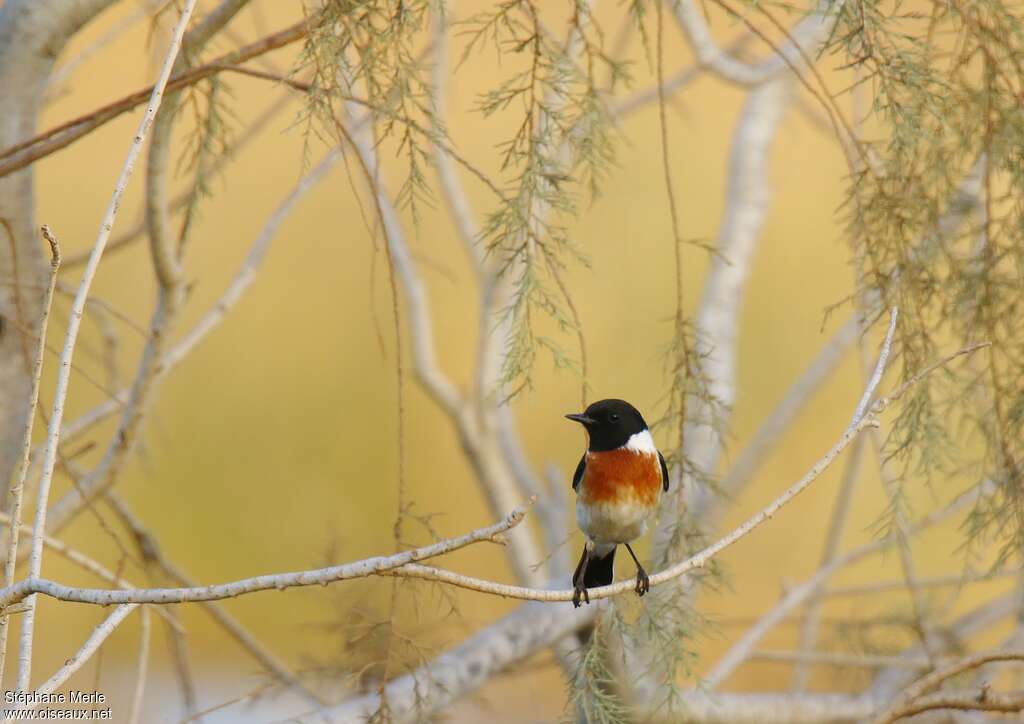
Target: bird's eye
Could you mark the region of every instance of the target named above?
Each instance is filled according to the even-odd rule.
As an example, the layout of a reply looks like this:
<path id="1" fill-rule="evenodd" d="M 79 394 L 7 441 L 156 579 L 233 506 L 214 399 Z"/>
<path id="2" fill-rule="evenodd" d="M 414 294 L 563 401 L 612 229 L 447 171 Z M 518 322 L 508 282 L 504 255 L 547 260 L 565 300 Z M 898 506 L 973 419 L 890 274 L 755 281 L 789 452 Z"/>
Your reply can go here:
<path id="1" fill-rule="evenodd" d="M 617 422 L 620 418 L 619 414 L 615 413 L 611 413 L 609 416 L 609 420 L 612 422 Z"/>

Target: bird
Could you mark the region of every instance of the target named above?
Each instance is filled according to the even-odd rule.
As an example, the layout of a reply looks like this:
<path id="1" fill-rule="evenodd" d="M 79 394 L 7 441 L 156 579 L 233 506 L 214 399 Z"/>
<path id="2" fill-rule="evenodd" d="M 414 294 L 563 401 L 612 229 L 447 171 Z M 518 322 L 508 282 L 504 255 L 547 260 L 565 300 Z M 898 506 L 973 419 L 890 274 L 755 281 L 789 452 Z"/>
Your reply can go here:
<path id="1" fill-rule="evenodd" d="M 614 557 L 618 545 L 625 545 L 637 567 L 635 592 L 641 597 L 650 590 L 649 577 L 629 544 L 646 532 L 648 520 L 657 509 L 662 493 L 669 490 L 669 477 L 665 457 L 658 451 L 644 417 L 632 404 L 620 399 L 604 399 L 590 404 L 583 413 L 566 414 L 566 418 L 582 424 L 588 436 L 588 445 L 574 473 L 572 486 L 577 495 L 576 512 L 577 523 L 586 538 L 580 561 L 573 575 L 573 606 L 579 608 L 582 599 L 590 604 L 588 589 L 611 584 L 614 578 Z"/>

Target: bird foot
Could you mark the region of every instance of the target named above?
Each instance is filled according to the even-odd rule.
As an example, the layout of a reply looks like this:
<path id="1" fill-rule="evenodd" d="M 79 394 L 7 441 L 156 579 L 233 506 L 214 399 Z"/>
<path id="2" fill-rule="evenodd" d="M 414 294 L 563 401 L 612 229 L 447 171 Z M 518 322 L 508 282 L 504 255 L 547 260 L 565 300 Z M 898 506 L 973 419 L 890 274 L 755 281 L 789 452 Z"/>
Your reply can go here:
<path id="1" fill-rule="evenodd" d="M 650 585 L 649 578 L 645 571 L 640 567 L 637 572 L 635 590 L 638 596 L 642 597 L 645 594 L 650 590 Z"/>
<path id="2" fill-rule="evenodd" d="M 581 605 L 581 598 L 588 604 L 590 603 L 588 590 L 580 579 L 576 581 L 574 581 L 574 587 L 573 604 L 575 608 L 579 608 Z"/>

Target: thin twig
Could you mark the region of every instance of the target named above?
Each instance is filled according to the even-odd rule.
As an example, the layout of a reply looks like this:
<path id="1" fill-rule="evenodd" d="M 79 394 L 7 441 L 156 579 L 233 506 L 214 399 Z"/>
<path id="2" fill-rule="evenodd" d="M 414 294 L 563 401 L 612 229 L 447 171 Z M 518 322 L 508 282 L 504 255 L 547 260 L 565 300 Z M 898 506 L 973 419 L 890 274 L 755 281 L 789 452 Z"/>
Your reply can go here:
<path id="1" fill-rule="evenodd" d="M 850 512 L 853 492 L 859 478 L 860 465 L 864 450 L 864 439 L 858 439 L 856 447 L 849 458 L 836 497 L 823 549 L 820 567 L 827 567 L 837 556 Z M 820 592 L 816 592 L 808 602 L 800 632 L 800 652 L 810 653 L 816 644 L 821 613 Z M 805 690 L 810 676 L 810 669 L 802 659 L 794 669 L 794 691 L 801 692 Z M 881 354 L 887 359 L 891 352 L 891 343 L 898 314 L 894 307 L 890 315 L 890 322 L 886 337 L 890 345 L 883 346 Z M 866 391 L 859 402 L 853 417 L 853 422 L 862 417 L 870 403 L 871 395 Z M 884 363 L 881 368 L 876 365 L 866 387 L 873 389 L 880 383 L 880 370 L 884 369 Z M 862 343 L 862 360 L 865 371 L 869 368 L 870 362 Z M 877 433 L 876 429 L 869 433 Z"/>
<path id="2" fill-rule="evenodd" d="M 138 106 L 149 98 L 153 90 L 153 86 L 139 90 L 125 97 L 0 151 L 0 177 L 6 176 L 38 160 L 64 148 L 91 132 Z M 165 88 L 166 92 L 176 91 L 195 84 L 221 71 L 222 67 L 232 66 L 300 40 L 306 36 L 316 19 L 306 19 L 242 48 L 228 53 L 207 64 L 177 75 Z"/>
<path id="3" fill-rule="evenodd" d="M 136 681 L 128 720 L 128 724 L 136 724 L 140 721 L 147 677 L 150 653 L 151 623 L 150 607 L 144 605 L 140 612 L 140 625 L 138 662 L 136 672 Z"/>
<path id="4" fill-rule="evenodd" d="M 40 696 L 31 699 L 20 709 L 27 710 L 32 710 L 45 700 L 45 695 L 52 693 L 62 686 L 75 673 L 85 664 L 124 619 L 136 608 L 139 604 L 124 604 L 119 606 L 98 626 L 75 654 L 65 660 L 64 664 L 47 680 L 34 689 L 34 693 Z"/>
<path id="5" fill-rule="evenodd" d="M 323 585 L 341 580 L 372 575 L 391 575 L 432 580 L 484 593 L 525 600 L 554 602 L 573 600 L 574 591 L 530 588 L 497 583 L 411 562 L 402 563 L 402 557 L 417 553 L 412 551 L 385 558 L 375 558 L 335 567 L 257 577 L 199 588 L 151 589 L 128 591 L 71 588 L 52 581 L 33 577 L 0 591 L 0 608 L 5 608 L 35 593 L 40 593 L 61 600 L 106 605 L 129 602 L 148 603 L 173 603 L 216 600 L 264 590 L 313 585 Z M 695 555 L 649 577 L 652 587 L 673 580 L 694 569 L 705 566 L 712 558 L 744 537 L 772 517 L 820 476 L 863 429 L 879 425 L 876 417 L 908 389 L 906 383 L 892 395 L 879 398 L 857 425 L 843 434 L 837 442 L 801 479 L 763 509 L 731 532 Z M 454 545 L 458 547 L 493 537 L 485 534 L 490 529 L 481 529 L 460 537 L 415 550 L 433 552 L 437 546 Z M 610 597 L 634 589 L 633 581 L 623 581 L 590 590 L 591 600 Z M 512 527 L 526 512 L 518 508 L 504 522 L 495 525 Z M 940 365 L 934 363 L 911 379 L 920 380 Z M 750 644 L 745 652 L 730 654 L 739 659 L 730 665 L 736 666 L 752 648 Z M 946 362 L 968 352 L 962 350 L 945 358 Z"/>
<path id="6" fill-rule="evenodd" d="M 847 460 L 836 496 L 820 561 L 819 568 L 826 567 L 836 560 L 849 517 L 854 489 L 858 480 L 864 453 L 864 439 L 859 437 Z M 799 649 L 801 654 L 811 654 L 816 646 L 821 617 L 821 600 L 824 594 L 820 591 L 813 593 L 806 607 L 801 625 Z M 794 680 L 792 689 L 796 692 L 805 692 L 810 676 L 810 670 L 805 659 L 798 660 L 793 672 Z"/>
<path id="7" fill-rule="evenodd" d="M 8 530 L 8 544 L 4 570 L 4 586 L 13 585 L 15 575 L 22 515 L 24 487 L 30 463 L 31 443 L 46 345 L 47 326 L 54 292 L 61 261 L 61 254 L 58 242 L 49 227 L 44 225 L 41 232 L 50 246 L 51 259 L 50 272 L 42 306 L 42 312 L 39 324 L 36 353 L 33 365 L 28 409 L 26 414 L 21 456 L 13 483 L 9 491 L 11 498 L 11 515 Z M 9 617 L 1 617 L 0 622 L 0 685 L 3 681 L 9 630 Z"/>
<path id="8" fill-rule="evenodd" d="M 187 356 L 225 317 L 255 280 L 256 274 L 279 227 L 309 190 L 323 179 L 340 157 L 340 152 L 331 151 L 298 182 L 296 186 L 272 213 L 257 236 L 230 285 L 214 305 L 179 343 L 167 351 L 156 364 L 157 374 L 164 375 Z M 53 506 L 48 523 L 51 532 L 59 532 L 86 506 L 88 502 L 102 491 L 111 478 L 106 474 L 108 466 L 103 466 L 87 476 L 79 487 L 71 490 Z M 130 391 L 124 390 L 115 397 L 102 403 L 84 417 L 70 423 L 65 437 L 74 438 L 101 420 L 116 412 L 129 396 Z"/>
<path id="9" fill-rule="evenodd" d="M 157 82 L 154 87 L 146 111 L 133 139 L 106 212 L 72 306 L 59 368 L 38 491 L 35 525 L 29 562 L 29 578 L 40 574 L 50 485 L 56 461 L 64 410 L 70 379 L 71 364 L 79 329 L 90 287 L 115 221 L 120 203 L 149 130 L 163 99 L 164 91 L 180 47 L 183 34 L 196 4 L 196 0 L 188 0 L 172 35 L 171 43 Z M 35 614 L 34 600 L 29 600 L 23 621 L 17 687 L 23 691 L 28 689 L 31 670 L 32 645 Z"/>
<path id="10" fill-rule="evenodd" d="M 1024 710 L 1024 692 L 999 693 L 990 691 L 988 687 L 982 686 L 977 690 L 960 693 L 942 692 L 922 697 L 895 712 L 889 721 L 894 721 L 930 711 L 946 710 L 984 712 L 1019 713 Z"/>
<path id="11" fill-rule="evenodd" d="M 212 176 L 218 174 L 226 164 L 238 157 L 239 153 L 255 139 L 283 109 L 287 107 L 290 100 L 295 98 L 294 94 L 284 93 L 251 120 L 233 141 L 225 153 L 214 158 L 211 162 L 208 173 Z M 110 240 L 104 255 L 109 258 L 114 251 L 126 248 L 143 237 L 146 231 L 146 219 L 142 218 L 131 228 Z M 62 264 L 62 271 L 66 272 L 85 264 L 89 255 L 89 249 L 82 252 L 68 254 Z M 176 196 L 170 203 L 171 210 L 175 211 L 184 206 L 195 193 L 189 188 Z"/>
<path id="12" fill-rule="evenodd" d="M 261 643 L 233 616 L 215 602 L 202 602 L 201 606 L 232 638 L 270 673 L 277 682 L 291 689 L 298 695 L 314 706 L 322 706 L 325 702 L 299 679 L 290 669 Z M 146 562 L 153 564 L 178 585 L 184 587 L 200 587 L 197 583 L 169 560 L 163 553 L 155 537 L 121 498 L 114 494 L 108 494 L 107 501 L 122 522 L 131 532 Z"/>
<path id="13" fill-rule="evenodd" d="M 880 669 L 888 667 L 897 667 L 918 670 L 927 670 L 933 665 L 928 658 L 910 658 L 880 655 L 860 654 L 852 654 L 811 651 L 761 650 L 752 652 L 749 657 L 750 660 L 844 668 L 857 668 Z"/>
<path id="14" fill-rule="evenodd" d="M 849 425 L 850 429 L 858 424 L 867 411 L 872 397 L 880 382 L 885 371 L 888 360 L 890 354 L 898 317 L 898 308 L 892 307 L 890 314 L 890 321 L 878 359 Z"/>
<path id="15" fill-rule="evenodd" d="M 747 658 L 764 636 L 794 610 L 818 591 L 832 575 L 841 569 L 877 552 L 888 549 L 895 541 L 890 537 L 869 542 L 838 557 L 801 584 L 789 588 L 782 600 L 750 627 L 744 633 L 717 662 L 703 680 L 703 685 L 712 690 L 726 680 Z M 960 496 L 945 508 L 932 512 L 917 523 L 913 530 L 927 529 L 976 503 L 979 497 L 993 495 L 993 486 L 986 481 Z"/>
<path id="16" fill-rule="evenodd" d="M 902 718 L 924 711 L 939 708 L 962 708 L 946 704 L 935 705 L 937 700 L 922 706 L 922 698 L 950 678 L 992 662 L 1024 661 L 1024 650 L 1006 650 L 985 652 L 965 657 L 921 678 L 905 689 L 901 696 L 888 708 L 873 719 L 873 724 L 890 724 Z M 981 710 L 1018 711 L 1024 704 L 1018 695 L 1018 705 L 1013 708 L 994 707 L 989 709 L 983 706 L 976 707 Z M 988 695 L 986 694 L 977 701 L 982 704 Z"/>

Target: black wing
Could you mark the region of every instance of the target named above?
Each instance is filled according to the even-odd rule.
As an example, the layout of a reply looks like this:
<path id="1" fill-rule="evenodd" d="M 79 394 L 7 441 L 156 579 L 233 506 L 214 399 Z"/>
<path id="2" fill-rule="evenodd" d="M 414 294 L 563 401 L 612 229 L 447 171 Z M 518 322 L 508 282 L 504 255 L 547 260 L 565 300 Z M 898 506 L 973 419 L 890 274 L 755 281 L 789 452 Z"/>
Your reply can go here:
<path id="1" fill-rule="evenodd" d="M 669 488 L 669 476 L 666 462 L 664 457 L 659 451 L 658 453 L 661 469 L 663 490 L 667 492 Z"/>
<path id="2" fill-rule="evenodd" d="M 577 491 L 584 474 L 586 459 L 586 453 L 584 453 L 579 462 L 573 476 L 572 487 L 574 491 Z"/>

